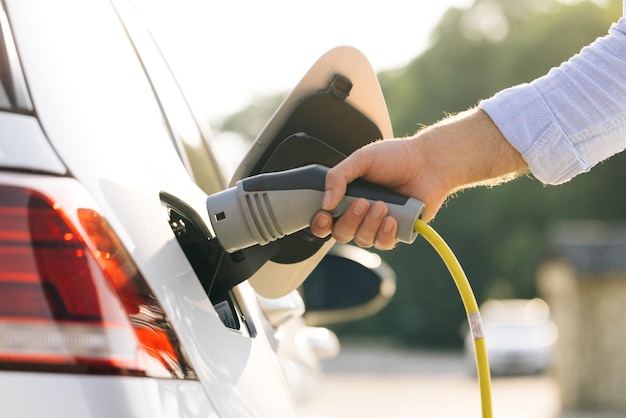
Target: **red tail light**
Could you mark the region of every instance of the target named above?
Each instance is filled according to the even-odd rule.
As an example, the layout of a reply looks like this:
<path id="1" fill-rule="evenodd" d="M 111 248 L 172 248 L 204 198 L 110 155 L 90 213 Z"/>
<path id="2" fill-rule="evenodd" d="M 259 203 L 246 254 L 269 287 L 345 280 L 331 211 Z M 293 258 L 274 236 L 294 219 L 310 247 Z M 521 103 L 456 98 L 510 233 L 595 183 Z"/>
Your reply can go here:
<path id="1" fill-rule="evenodd" d="M 184 378 L 195 378 L 193 371 L 187 364 L 178 344 L 176 336 L 167 320 L 161 307 L 117 237 L 107 223 L 96 211 L 86 208 L 65 208 L 40 192 L 28 188 L 0 185 L 0 369 L 32 370 Z"/>

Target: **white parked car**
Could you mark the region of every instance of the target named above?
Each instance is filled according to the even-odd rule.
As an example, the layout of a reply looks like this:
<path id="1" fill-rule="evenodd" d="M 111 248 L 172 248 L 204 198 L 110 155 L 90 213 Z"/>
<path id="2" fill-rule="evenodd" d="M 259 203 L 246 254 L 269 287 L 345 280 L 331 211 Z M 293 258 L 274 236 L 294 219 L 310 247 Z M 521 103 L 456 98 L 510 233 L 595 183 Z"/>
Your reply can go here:
<path id="1" fill-rule="evenodd" d="M 558 336 L 557 327 L 551 319 L 548 305 L 541 299 L 518 299 L 488 300 L 481 305 L 480 309 L 485 335 L 490 368 L 493 375 L 499 375 L 534 374 L 546 371 L 550 364 Z M 471 370 L 475 370 L 474 345 L 470 335 L 465 337 L 465 355 Z"/>
<path id="2" fill-rule="evenodd" d="M 325 328 L 312 328 L 305 319 L 319 308 L 306 309 L 301 294 L 317 295 L 316 306 L 323 310 L 325 293 L 316 292 L 314 280 L 302 284 L 333 246 L 333 240 L 321 240 L 304 231 L 269 244 L 225 254 L 209 224 L 205 197 L 228 186 L 211 149 L 209 133 L 199 125 L 148 31 L 137 16 L 131 0 L 1 0 L 0 5 L 0 401 L 3 417 L 284 417 L 296 415 L 298 402 L 311 397 L 321 358 L 338 352 L 336 337 Z M 376 77 L 362 54 L 350 48 L 337 48 L 320 59 L 280 107 L 243 160 L 230 182 L 255 174 L 313 163 L 332 165 L 365 142 L 391 134 L 388 116 Z M 355 317 L 354 313 L 390 293 L 381 278 L 370 297 L 332 306 L 332 320 Z M 340 292 L 356 293 L 367 286 L 356 283 L 350 288 L 326 288 L 336 302 Z M 351 271 L 356 275 L 375 271 L 356 261 Z"/>

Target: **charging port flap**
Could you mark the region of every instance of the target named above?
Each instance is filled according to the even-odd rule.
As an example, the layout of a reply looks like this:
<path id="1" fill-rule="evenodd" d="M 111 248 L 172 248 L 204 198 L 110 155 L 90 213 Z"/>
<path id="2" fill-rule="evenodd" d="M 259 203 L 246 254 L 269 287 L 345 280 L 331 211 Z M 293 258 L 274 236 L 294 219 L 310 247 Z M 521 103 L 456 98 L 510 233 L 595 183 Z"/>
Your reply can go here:
<path id="1" fill-rule="evenodd" d="M 318 59 L 298 84 L 285 99 L 260 133 L 232 176 L 229 185 L 234 186 L 238 180 L 259 174 L 290 169 L 312 164 L 320 164 L 331 167 L 362 146 L 373 141 L 393 136 L 391 125 L 385 101 L 376 75 L 366 57 L 353 47 L 343 46 L 331 50 Z M 236 280 L 247 280 L 250 276 L 250 283 L 260 295 L 270 298 L 282 297 L 298 287 L 302 283 L 332 246 L 334 241 L 318 239 L 307 229 L 262 246 L 256 246 L 240 251 L 237 261 L 222 267 L 241 274 Z"/>

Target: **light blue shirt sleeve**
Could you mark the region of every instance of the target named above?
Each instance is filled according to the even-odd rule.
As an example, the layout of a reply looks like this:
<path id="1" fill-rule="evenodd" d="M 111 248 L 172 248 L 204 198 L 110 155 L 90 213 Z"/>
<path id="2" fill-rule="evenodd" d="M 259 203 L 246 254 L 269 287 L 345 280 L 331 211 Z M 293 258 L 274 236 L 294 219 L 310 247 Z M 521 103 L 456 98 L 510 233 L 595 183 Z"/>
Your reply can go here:
<path id="1" fill-rule="evenodd" d="M 548 74 L 529 83 L 503 90 L 491 98 L 480 102 L 478 106 L 489 115 L 507 139 L 522 155 L 534 176 L 545 184 L 560 184 L 583 172 L 590 170 L 594 165 L 626 148 L 626 18 L 622 17 L 618 22 L 612 25 L 607 36 L 600 38 L 557 68 L 550 70 Z"/>

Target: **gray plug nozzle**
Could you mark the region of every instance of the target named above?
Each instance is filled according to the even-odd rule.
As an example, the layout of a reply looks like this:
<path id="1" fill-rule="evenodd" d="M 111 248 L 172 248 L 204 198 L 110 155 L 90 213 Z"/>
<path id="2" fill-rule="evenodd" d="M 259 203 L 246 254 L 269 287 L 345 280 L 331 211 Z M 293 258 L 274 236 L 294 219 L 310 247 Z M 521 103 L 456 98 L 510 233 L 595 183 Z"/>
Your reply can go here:
<path id="1" fill-rule="evenodd" d="M 258 244 L 263 245 L 308 227 L 315 214 L 321 210 L 327 167 L 320 165 L 310 165 L 303 167 L 279 172 L 262 174 L 237 181 L 236 186 L 209 196 L 207 200 L 207 207 L 212 225 L 216 235 L 225 250 L 230 253 Z M 384 201 L 388 207 L 388 215 L 394 217 L 398 222 L 397 240 L 411 244 L 418 234 L 414 231 L 414 223 L 424 212 L 424 204 L 419 200 L 407 197 L 368 182 L 357 180 L 349 185 L 345 197 L 331 215 L 336 217 L 341 215 L 354 199 L 362 197 L 372 201 Z"/>

